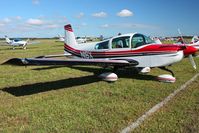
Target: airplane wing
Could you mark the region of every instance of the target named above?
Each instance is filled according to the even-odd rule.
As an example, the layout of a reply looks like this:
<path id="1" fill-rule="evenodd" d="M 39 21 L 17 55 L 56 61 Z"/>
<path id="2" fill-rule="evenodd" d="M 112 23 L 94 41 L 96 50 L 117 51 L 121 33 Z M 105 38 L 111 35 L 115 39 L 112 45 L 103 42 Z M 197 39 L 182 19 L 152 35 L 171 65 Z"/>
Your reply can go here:
<path id="1" fill-rule="evenodd" d="M 131 66 L 135 66 L 139 64 L 137 61 L 133 60 L 119 60 L 113 59 L 115 60 L 101 59 L 65 59 L 41 58 L 14 58 L 9 60 L 2 64 L 19 65 L 19 66 L 36 65 L 52 65 L 65 66 L 82 65 L 86 65 L 103 66 L 115 66 L 120 67 Z"/>

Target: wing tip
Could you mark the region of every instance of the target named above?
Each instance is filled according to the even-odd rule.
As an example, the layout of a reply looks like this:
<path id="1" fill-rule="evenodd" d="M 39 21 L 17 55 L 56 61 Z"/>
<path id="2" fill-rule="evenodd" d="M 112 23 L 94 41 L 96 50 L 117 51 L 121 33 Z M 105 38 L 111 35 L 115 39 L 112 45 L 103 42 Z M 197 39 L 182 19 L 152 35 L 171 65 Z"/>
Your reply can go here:
<path id="1" fill-rule="evenodd" d="M 24 60 L 25 62 L 25 59 L 17 58 L 14 58 L 10 59 L 0 65 L 13 65 L 20 66 L 25 65 Z"/>

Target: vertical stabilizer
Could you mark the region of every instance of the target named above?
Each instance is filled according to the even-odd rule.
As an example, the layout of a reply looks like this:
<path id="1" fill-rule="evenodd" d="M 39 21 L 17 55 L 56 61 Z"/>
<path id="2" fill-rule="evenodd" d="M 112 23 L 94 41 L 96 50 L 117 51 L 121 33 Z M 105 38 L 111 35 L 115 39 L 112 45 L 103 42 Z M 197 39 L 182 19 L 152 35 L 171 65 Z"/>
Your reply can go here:
<path id="1" fill-rule="evenodd" d="M 64 26 L 65 32 L 65 44 L 71 46 L 71 47 L 77 45 L 77 44 L 73 30 L 71 25 L 69 24 Z"/>
<path id="2" fill-rule="evenodd" d="M 7 37 L 9 36 L 5 36 L 6 42 L 9 44 L 11 44 L 12 41 Z"/>

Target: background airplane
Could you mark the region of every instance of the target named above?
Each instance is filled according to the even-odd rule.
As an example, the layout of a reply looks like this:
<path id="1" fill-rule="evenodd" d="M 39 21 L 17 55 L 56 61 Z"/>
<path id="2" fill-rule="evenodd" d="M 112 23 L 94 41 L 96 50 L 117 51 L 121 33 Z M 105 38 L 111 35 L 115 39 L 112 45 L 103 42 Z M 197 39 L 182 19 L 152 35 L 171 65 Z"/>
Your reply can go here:
<path id="1" fill-rule="evenodd" d="M 87 38 L 85 37 L 76 37 L 76 40 L 78 44 L 81 43 L 86 43 L 87 42 Z"/>
<path id="2" fill-rule="evenodd" d="M 199 44 L 199 40 L 198 36 L 195 35 L 195 37 L 194 35 L 191 41 L 192 44 L 197 43 Z"/>
<path id="3" fill-rule="evenodd" d="M 87 42 L 87 38 L 85 37 L 76 37 L 77 44 L 78 43 L 86 43 Z M 61 34 L 58 34 L 59 40 L 57 41 L 62 42 L 64 42 L 65 38 L 66 37 L 59 35 Z"/>
<path id="4" fill-rule="evenodd" d="M 58 33 L 58 38 L 59 38 L 58 42 L 64 42 L 64 37 L 59 34 Z"/>
<path id="5" fill-rule="evenodd" d="M 151 37 L 152 40 L 157 44 L 162 44 L 162 43 L 158 37 Z"/>
<path id="6" fill-rule="evenodd" d="M 194 47 L 198 49 L 199 51 L 199 40 L 198 36 L 193 36 L 193 37 L 189 45 Z"/>
<path id="7" fill-rule="evenodd" d="M 21 48 L 26 49 L 27 45 L 28 45 L 29 39 L 26 40 L 26 41 L 19 39 L 15 39 L 11 40 L 7 37 L 9 36 L 5 36 L 6 43 L 14 47 L 12 48 L 15 49 L 15 47 L 23 47 Z"/>

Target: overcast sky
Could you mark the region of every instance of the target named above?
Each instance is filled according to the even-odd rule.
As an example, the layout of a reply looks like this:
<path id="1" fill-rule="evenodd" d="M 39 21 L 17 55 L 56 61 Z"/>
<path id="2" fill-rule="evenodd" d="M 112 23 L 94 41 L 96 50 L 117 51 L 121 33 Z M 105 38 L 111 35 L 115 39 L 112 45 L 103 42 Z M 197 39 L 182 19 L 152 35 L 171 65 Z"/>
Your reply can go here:
<path id="1" fill-rule="evenodd" d="M 56 34 L 64 34 L 64 25 L 69 23 L 73 26 L 74 31 L 77 36 L 98 36 L 103 35 L 107 37 L 115 35 L 120 32 L 121 33 L 137 32 L 154 36 L 174 36 L 178 35 L 178 28 L 180 28 L 183 35 L 199 35 L 199 11 L 198 13 L 199 0 L 128 0 L 60 0 L 1 0 L 0 17 L 0 36 L 1 38 L 7 35 L 11 37 L 53 37 L 58 35 Z"/>

